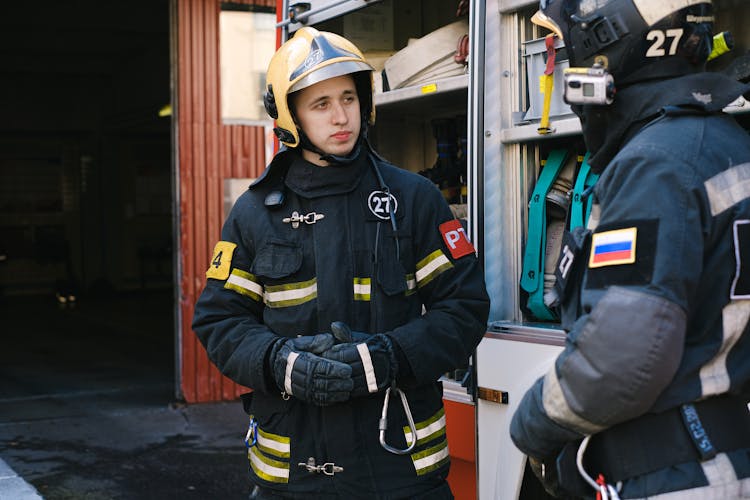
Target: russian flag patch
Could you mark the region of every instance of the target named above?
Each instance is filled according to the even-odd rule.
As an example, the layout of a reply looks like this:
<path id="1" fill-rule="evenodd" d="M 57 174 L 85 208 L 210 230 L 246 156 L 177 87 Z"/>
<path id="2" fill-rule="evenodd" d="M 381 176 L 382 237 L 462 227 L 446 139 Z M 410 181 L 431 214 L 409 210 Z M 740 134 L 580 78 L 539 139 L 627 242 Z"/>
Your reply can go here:
<path id="1" fill-rule="evenodd" d="M 636 254 L 636 247 L 637 227 L 631 227 L 629 228 L 614 230 L 593 234 L 591 250 L 589 262 L 589 267 L 594 268 L 614 265 L 631 264 L 635 262 Z"/>

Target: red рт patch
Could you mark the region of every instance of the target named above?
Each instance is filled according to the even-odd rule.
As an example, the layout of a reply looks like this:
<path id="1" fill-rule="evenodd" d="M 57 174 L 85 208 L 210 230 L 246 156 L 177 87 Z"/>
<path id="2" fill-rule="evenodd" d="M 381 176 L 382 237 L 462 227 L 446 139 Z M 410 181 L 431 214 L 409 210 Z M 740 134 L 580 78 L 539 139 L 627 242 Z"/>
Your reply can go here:
<path id="1" fill-rule="evenodd" d="M 439 229 L 446 245 L 450 251 L 453 258 L 456 259 L 475 252 L 473 245 L 469 241 L 464 229 L 458 219 L 453 219 L 440 225 Z"/>

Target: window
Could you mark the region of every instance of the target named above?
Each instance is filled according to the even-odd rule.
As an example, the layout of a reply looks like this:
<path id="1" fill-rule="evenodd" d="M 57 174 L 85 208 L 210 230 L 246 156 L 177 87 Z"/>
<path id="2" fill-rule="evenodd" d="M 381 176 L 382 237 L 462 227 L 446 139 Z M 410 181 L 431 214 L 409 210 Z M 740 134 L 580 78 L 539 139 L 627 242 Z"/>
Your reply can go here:
<path id="1" fill-rule="evenodd" d="M 221 93 L 221 114 L 223 122 L 229 124 L 267 125 L 271 119 L 264 110 L 262 95 L 264 90 L 266 70 L 271 57 L 275 51 L 276 37 L 275 29 L 276 15 L 271 12 L 266 12 L 243 10 L 241 5 L 233 4 L 224 4 L 220 16 L 220 71 Z"/>

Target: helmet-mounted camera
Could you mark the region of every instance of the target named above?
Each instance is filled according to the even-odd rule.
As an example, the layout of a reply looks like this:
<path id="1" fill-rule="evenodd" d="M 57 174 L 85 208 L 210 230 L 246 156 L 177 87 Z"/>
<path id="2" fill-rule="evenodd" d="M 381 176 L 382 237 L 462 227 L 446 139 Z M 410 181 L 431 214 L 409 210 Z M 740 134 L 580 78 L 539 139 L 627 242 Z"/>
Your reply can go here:
<path id="1" fill-rule="evenodd" d="M 564 70 L 564 101 L 569 104 L 590 105 L 607 105 L 613 102 L 616 91 L 613 78 L 604 65 L 597 61 L 591 68 L 568 68 Z"/>

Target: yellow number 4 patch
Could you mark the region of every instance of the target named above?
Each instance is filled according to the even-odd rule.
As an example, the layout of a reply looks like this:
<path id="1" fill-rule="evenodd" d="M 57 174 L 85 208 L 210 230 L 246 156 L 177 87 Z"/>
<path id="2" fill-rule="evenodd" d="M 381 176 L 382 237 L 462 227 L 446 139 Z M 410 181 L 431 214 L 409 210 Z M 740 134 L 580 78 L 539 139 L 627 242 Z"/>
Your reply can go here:
<path id="1" fill-rule="evenodd" d="M 210 265 L 206 273 L 207 278 L 212 278 L 220 280 L 225 280 L 229 277 L 233 253 L 237 245 L 234 243 L 223 241 L 219 241 L 215 246 Z"/>

